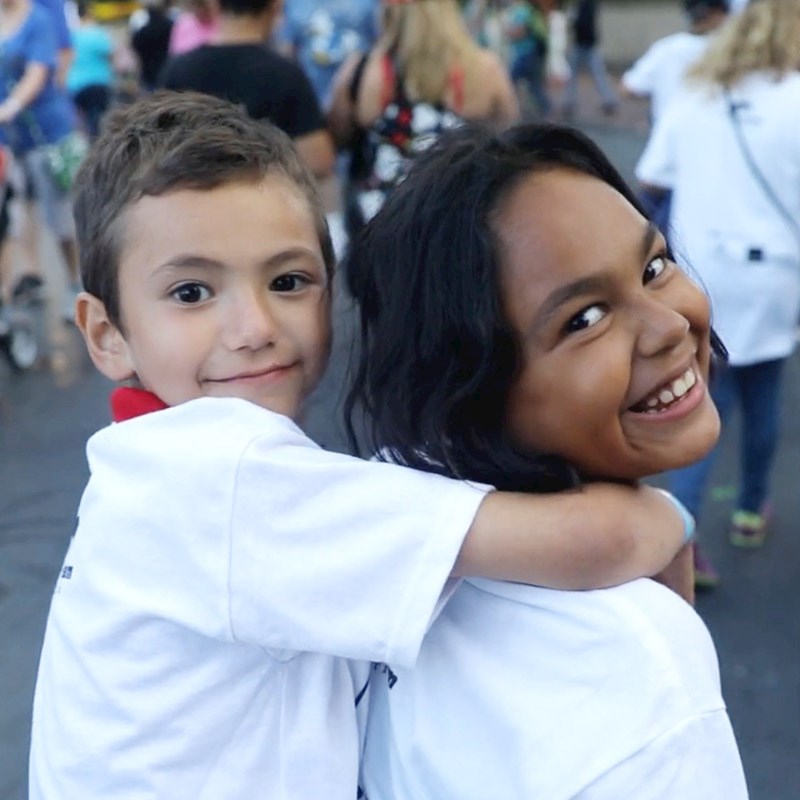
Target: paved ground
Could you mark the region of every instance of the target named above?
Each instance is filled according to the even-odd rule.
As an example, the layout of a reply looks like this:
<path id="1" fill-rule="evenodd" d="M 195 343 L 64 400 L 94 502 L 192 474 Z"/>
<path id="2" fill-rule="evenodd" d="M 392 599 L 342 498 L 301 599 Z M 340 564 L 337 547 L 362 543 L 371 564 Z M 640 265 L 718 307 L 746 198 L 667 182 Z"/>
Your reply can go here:
<path id="1" fill-rule="evenodd" d="M 75 508 L 87 473 L 82 447 L 89 435 L 107 422 L 106 399 L 108 383 L 95 374 L 73 328 L 48 320 L 48 361 L 40 370 L 16 377 L 0 362 L 0 636 L 5 645 L 0 651 L 0 800 L 24 800 L 29 711 L 38 652 L 51 589 L 73 526 Z M 717 641 L 724 687 L 749 780 L 753 800 L 796 800 L 800 795 L 800 624 L 796 611 L 800 597 L 800 494 L 797 477 L 800 471 L 800 357 L 790 363 L 785 396 L 786 427 L 776 470 L 775 501 L 778 512 L 774 535 L 762 552 L 742 553 L 728 547 L 724 538 L 726 520 L 731 508 L 737 433 L 735 427 L 726 432 L 712 499 L 701 528 L 708 548 L 725 580 L 716 592 L 699 598 L 698 607 Z M 342 302 L 337 312 L 337 340 L 330 372 L 310 406 L 307 421 L 308 432 L 331 448 L 343 447 L 343 436 L 335 421 L 341 383 L 350 350 L 351 314 Z M 628 176 L 643 143 L 644 108 L 628 104 L 614 120 L 597 119 L 594 110 L 597 103 L 586 86 L 577 122 L 591 132 Z M 43 247 L 50 274 L 54 308 L 58 306 L 59 275 L 52 248 Z"/>

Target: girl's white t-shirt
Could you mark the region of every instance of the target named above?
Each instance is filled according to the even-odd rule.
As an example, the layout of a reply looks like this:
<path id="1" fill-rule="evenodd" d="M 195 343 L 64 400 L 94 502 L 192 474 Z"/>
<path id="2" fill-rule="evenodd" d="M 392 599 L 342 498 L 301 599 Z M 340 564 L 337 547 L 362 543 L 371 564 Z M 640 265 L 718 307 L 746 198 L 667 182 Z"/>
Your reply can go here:
<path id="1" fill-rule="evenodd" d="M 747 791 L 739 754 L 721 693 L 717 658 L 710 635 L 695 611 L 673 592 L 646 578 L 607 590 L 567 592 L 480 579 L 463 580 L 431 627 L 413 669 L 393 664 L 373 671 L 362 784 L 367 800 L 485 800 L 492 797 L 507 800 L 747 800 Z"/>

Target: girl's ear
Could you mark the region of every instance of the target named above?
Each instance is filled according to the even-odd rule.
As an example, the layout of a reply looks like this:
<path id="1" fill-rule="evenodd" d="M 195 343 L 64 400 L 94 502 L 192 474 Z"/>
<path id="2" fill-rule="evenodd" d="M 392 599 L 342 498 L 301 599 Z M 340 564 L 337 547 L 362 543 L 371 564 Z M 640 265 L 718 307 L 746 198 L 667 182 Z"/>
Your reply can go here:
<path id="1" fill-rule="evenodd" d="M 76 323 L 82 334 L 90 356 L 95 366 L 103 375 L 116 382 L 125 380 L 133 376 L 135 372 L 133 362 L 128 345 L 122 333 L 109 319 L 105 306 L 100 299 L 86 292 L 81 292 L 76 301 Z"/>

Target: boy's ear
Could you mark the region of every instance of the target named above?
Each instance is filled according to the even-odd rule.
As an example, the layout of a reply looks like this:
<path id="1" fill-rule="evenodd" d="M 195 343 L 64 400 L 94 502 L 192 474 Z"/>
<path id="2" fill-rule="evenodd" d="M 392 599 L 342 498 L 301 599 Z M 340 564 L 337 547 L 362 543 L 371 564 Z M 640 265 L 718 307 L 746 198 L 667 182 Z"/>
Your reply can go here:
<path id="1" fill-rule="evenodd" d="M 76 301 L 76 323 L 82 334 L 92 361 L 97 369 L 104 375 L 113 381 L 120 382 L 133 376 L 135 372 L 127 343 L 121 332 L 109 319 L 105 306 L 100 299 L 86 292 L 80 292 Z"/>

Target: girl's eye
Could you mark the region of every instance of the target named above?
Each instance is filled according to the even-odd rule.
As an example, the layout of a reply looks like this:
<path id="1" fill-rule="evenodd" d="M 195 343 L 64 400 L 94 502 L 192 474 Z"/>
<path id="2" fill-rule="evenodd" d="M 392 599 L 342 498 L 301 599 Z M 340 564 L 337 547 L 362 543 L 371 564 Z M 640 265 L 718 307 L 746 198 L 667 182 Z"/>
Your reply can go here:
<path id="1" fill-rule="evenodd" d="M 565 327 L 566 332 L 571 333 L 579 331 L 590 327 L 598 323 L 605 317 L 607 312 L 601 305 L 595 304 L 584 309 L 569 320 Z"/>
<path id="2" fill-rule="evenodd" d="M 203 302 L 207 300 L 211 297 L 211 292 L 209 288 L 201 283 L 192 282 L 188 282 L 178 286 L 170 292 L 171 296 L 179 302 L 183 304 L 195 304 Z"/>
<path id="3" fill-rule="evenodd" d="M 306 287 L 310 282 L 308 278 L 301 274 L 295 273 L 287 273 L 277 277 L 271 282 L 270 287 L 271 291 L 287 293 L 297 292 Z"/>
<path id="4" fill-rule="evenodd" d="M 643 283 L 648 283 L 656 278 L 666 270 L 668 263 L 666 256 L 660 254 L 652 259 L 650 261 L 645 267 L 643 275 Z"/>

